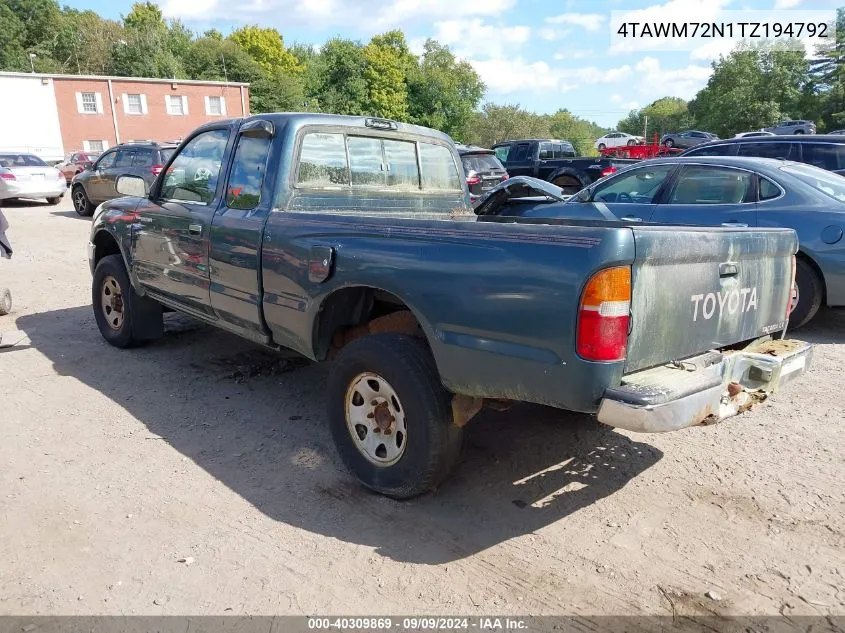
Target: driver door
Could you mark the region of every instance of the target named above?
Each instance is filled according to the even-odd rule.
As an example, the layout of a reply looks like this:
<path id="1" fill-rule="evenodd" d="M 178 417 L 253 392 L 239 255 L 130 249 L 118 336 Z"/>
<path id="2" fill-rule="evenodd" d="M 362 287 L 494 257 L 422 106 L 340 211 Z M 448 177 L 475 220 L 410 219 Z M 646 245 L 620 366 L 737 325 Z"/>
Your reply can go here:
<path id="1" fill-rule="evenodd" d="M 210 305 L 209 240 L 212 219 L 222 200 L 221 185 L 224 158 L 231 135 L 229 127 L 202 131 L 188 141 L 173 158 L 151 192 L 150 196 L 137 208 L 138 220 L 137 229 L 133 234 L 133 266 L 140 283 L 156 294 L 177 303 L 188 311 L 195 311 L 206 317 L 215 315 Z"/>
<path id="2" fill-rule="evenodd" d="M 608 211 L 621 220 L 631 222 L 643 222 L 649 220 L 662 193 L 676 169 L 676 165 L 649 165 L 628 170 L 604 182 L 592 191 L 590 202 L 604 216 Z"/>

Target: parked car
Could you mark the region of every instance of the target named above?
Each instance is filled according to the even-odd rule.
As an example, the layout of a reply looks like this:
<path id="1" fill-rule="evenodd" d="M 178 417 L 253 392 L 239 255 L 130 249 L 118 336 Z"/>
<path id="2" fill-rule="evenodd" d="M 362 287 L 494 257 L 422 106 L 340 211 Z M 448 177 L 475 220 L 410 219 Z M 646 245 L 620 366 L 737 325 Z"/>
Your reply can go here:
<path id="1" fill-rule="evenodd" d="M 95 163 L 73 177 L 71 184 L 71 196 L 76 213 L 82 216 L 91 216 L 97 205 L 120 195 L 115 188 L 117 178 L 121 175 L 133 175 L 141 177 L 150 186 L 162 170 L 164 165 L 172 155 L 177 146 L 149 141 L 139 141 L 120 144 L 104 152 Z"/>
<path id="2" fill-rule="evenodd" d="M 845 175 L 845 140 L 841 136 L 821 135 L 791 137 L 787 140 L 781 136 L 729 139 L 708 143 L 683 152 L 682 156 L 739 156 L 773 158 L 802 162 Z"/>
<path id="3" fill-rule="evenodd" d="M 739 133 L 734 135 L 734 138 L 763 137 L 764 136 L 775 136 L 774 132 L 770 132 L 763 130 L 756 131 Z"/>
<path id="4" fill-rule="evenodd" d="M 604 149 L 623 146 L 631 146 L 643 143 L 645 137 L 637 136 L 617 131 L 613 131 L 608 133 L 596 140 L 594 147 L 600 151 Z"/>
<path id="5" fill-rule="evenodd" d="M 458 144 L 456 146 L 460 157 L 473 207 L 477 204 L 489 190 L 502 181 L 508 178 L 508 174 L 493 150 L 481 148 L 481 147 Z"/>
<path id="6" fill-rule="evenodd" d="M 816 126 L 813 121 L 803 120 L 785 120 L 773 126 L 764 128 L 765 131 L 769 131 L 777 135 L 808 134 L 816 134 Z"/>
<path id="7" fill-rule="evenodd" d="M 125 197 L 103 203 L 92 223 L 88 248 L 95 322 L 105 340 L 117 347 L 129 347 L 163 335 L 162 310 L 166 306 L 273 349 L 291 348 L 314 360 L 332 360 L 326 391 L 328 421 L 340 458 L 365 486 L 392 497 L 407 498 L 431 489 L 444 480 L 459 459 L 463 427 L 488 399 L 516 399 L 596 414 L 600 422 L 634 431 L 669 431 L 736 414 L 754 402 L 746 389 L 768 391 L 804 372 L 813 348 L 799 341 L 760 342 L 761 334 L 785 328 L 797 236 L 789 229 L 672 228 L 604 223 L 545 222 L 473 215 L 456 148 L 448 136 L 426 128 L 374 118 L 285 113 L 216 121 L 196 129 L 181 145 L 153 185 L 138 176 L 119 176 L 117 188 Z M 724 280 L 726 255 L 743 253 L 730 283 Z M 744 296 L 741 312 L 733 302 L 717 311 L 717 294 L 740 295 Z M 730 355 L 714 351 L 730 345 Z"/>
<path id="8" fill-rule="evenodd" d="M 570 142 L 552 139 L 522 139 L 505 141 L 494 145 L 493 149 L 510 176 L 530 176 L 551 182 L 562 189 L 564 194 L 572 195 L 587 185 L 636 161 L 632 159 L 586 157 L 576 157 L 575 149 Z"/>
<path id="9" fill-rule="evenodd" d="M 57 169 L 62 172 L 66 179 L 67 184 L 70 185 L 71 181 L 75 175 L 83 171 L 92 165 L 102 152 L 90 151 L 76 151 L 66 155 L 64 160 L 56 165 Z"/>
<path id="10" fill-rule="evenodd" d="M 845 129 L 837 129 L 839 130 L 834 130 L 826 133 L 826 134 L 831 135 L 845 135 Z"/>
<path id="11" fill-rule="evenodd" d="M 580 192 L 564 204 L 513 205 L 506 213 L 529 217 L 585 217 L 602 218 L 605 211 L 625 222 L 650 222 L 706 225 L 767 227 L 780 226 L 795 229 L 800 245 L 796 273 L 798 297 L 789 321 L 792 328 L 804 325 L 814 317 L 821 305 L 845 307 L 845 179 L 828 171 L 800 163 L 770 159 L 731 157 L 682 157 L 646 161 Z"/>
<path id="12" fill-rule="evenodd" d="M 716 134 L 695 130 L 688 130 L 680 133 L 667 133 L 662 136 L 659 143 L 667 147 L 687 148 L 719 138 Z"/>
<path id="13" fill-rule="evenodd" d="M 49 204 L 55 205 L 60 202 L 67 189 L 67 184 L 61 172 L 50 166 L 40 158 L 33 154 L 21 153 L 0 153 L 0 200 L 17 198 L 38 199 L 45 198 Z"/>

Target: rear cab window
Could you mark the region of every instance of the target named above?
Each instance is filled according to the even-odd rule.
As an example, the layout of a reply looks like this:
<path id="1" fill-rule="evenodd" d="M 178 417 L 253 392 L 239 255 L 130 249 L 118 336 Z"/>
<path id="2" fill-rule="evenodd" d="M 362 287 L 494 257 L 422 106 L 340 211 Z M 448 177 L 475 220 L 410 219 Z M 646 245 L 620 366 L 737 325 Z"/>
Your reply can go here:
<path id="1" fill-rule="evenodd" d="M 845 169 L 845 145 L 832 143 L 805 143 L 801 145 L 803 150 L 802 162 L 824 169 L 831 171 L 841 170 Z"/>
<path id="2" fill-rule="evenodd" d="M 800 148 L 798 143 L 786 142 L 779 142 L 757 142 L 743 143 L 739 144 L 738 155 L 743 156 L 770 158 L 786 160 L 798 160 Z"/>

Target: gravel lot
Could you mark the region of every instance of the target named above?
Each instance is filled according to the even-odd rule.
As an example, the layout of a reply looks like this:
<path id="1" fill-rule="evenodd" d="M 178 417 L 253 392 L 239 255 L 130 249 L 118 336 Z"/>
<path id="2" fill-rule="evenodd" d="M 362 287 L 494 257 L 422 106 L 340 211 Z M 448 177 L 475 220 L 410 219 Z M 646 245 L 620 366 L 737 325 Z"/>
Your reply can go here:
<path id="1" fill-rule="evenodd" d="M 12 287 L 14 313 L 0 318 L 0 332 L 23 330 L 28 337 L 0 354 L 0 614 L 580 614 L 845 614 L 845 439 L 845 312 L 825 312 L 799 336 L 817 344 L 812 372 L 753 411 L 721 424 L 663 435 L 634 435 L 598 427 L 589 417 L 526 406 L 506 413 L 485 412 L 470 424 L 467 454 L 456 475 L 437 492 L 402 504 L 365 492 L 346 474 L 334 452 L 324 416 L 325 368 L 273 355 L 232 336 L 179 317 L 168 317 L 168 336 L 146 348 L 126 352 L 109 347 L 97 332 L 90 305 L 90 280 L 85 249 L 90 221 L 75 216 L 67 199 L 58 208 L 35 203 L 4 205 L 16 257 L 0 261 L 0 285 Z"/>

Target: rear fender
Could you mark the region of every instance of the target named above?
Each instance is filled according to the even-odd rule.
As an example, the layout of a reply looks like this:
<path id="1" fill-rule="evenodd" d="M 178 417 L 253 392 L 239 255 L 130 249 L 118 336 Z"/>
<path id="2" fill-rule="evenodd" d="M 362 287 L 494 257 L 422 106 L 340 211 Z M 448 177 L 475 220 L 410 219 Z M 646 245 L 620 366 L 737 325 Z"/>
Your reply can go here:
<path id="1" fill-rule="evenodd" d="M 585 187 L 589 184 L 580 172 L 570 167 L 565 167 L 557 170 L 549 176 L 548 181 L 552 182 L 559 177 L 564 176 L 572 177 L 578 181 L 581 187 Z"/>

